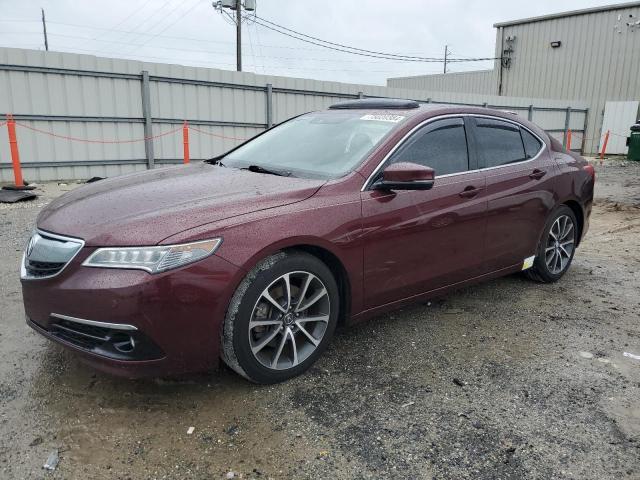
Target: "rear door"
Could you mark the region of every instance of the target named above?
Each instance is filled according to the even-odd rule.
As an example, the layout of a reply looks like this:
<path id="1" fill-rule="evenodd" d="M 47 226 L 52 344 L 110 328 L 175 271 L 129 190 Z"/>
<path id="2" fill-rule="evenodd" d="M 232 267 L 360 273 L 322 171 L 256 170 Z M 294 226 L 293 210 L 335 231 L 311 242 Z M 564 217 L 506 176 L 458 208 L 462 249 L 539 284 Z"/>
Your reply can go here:
<path id="1" fill-rule="evenodd" d="M 523 264 L 526 258 L 535 255 L 540 234 L 547 218 L 555 203 L 555 188 L 557 168 L 545 145 L 537 136 L 517 123 L 496 118 L 472 117 L 473 126 L 472 130 L 478 151 L 480 167 L 485 169 L 487 184 L 487 197 L 488 203 L 485 257 L 488 272 Z"/>
<path id="2" fill-rule="evenodd" d="M 483 251 L 486 203 L 485 175 L 477 170 L 473 149 L 468 148 L 465 121 L 460 117 L 431 121 L 411 135 L 392 155 L 385 165 L 405 161 L 432 167 L 437 175 L 432 190 L 388 192 L 368 189 L 362 192 L 364 240 L 364 290 L 366 307 L 370 308 L 386 304 L 461 281 L 481 274 L 483 266 Z"/>

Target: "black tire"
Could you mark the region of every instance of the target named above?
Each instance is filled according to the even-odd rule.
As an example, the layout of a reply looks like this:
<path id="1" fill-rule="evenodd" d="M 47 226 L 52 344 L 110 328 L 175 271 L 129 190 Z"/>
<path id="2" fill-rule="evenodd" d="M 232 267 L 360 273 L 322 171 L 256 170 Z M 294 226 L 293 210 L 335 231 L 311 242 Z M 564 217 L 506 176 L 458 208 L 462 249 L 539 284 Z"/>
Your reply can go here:
<path id="1" fill-rule="evenodd" d="M 549 217 L 545 225 L 536 254 L 533 267 L 524 272 L 529 279 L 542 283 L 552 283 L 558 281 L 566 272 L 570 266 L 575 253 L 575 249 L 578 239 L 577 235 L 579 230 L 579 226 L 574 212 L 567 205 L 560 205 Z M 551 270 L 546 261 L 546 251 L 552 241 L 550 232 L 556 220 L 564 216 L 568 217 L 572 220 L 573 227 L 570 235 L 573 242 L 573 246 L 566 263 L 560 270 L 555 272 Z"/>
<path id="2" fill-rule="evenodd" d="M 309 368 L 319 357 L 329 344 L 336 327 L 340 305 L 339 292 L 336 281 L 329 268 L 315 256 L 299 251 L 277 253 L 261 261 L 243 280 L 237 289 L 229 305 L 222 330 L 221 341 L 223 360 L 229 367 L 252 382 L 263 384 L 271 384 L 281 382 L 299 375 Z M 294 282 L 293 275 L 307 273 L 315 277 L 314 282 L 319 280 L 326 290 L 328 299 L 322 298 L 324 305 L 329 305 L 328 320 L 323 330 L 321 339 L 308 356 L 295 365 L 292 358 L 290 368 L 286 366 L 281 369 L 270 368 L 264 365 L 264 359 L 260 359 L 252 352 L 252 342 L 260 342 L 261 338 L 255 339 L 249 324 L 260 305 L 266 304 L 271 310 L 269 317 L 273 319 L 284 315 L 266 300 L 262 293 L 288 272 L 291 276 L 291 286 L 289 286 L 289 306 L 295 308 L 293 297 Z M 290 339 L 283 333 L 266 344 L 269 349 L 283 338 L 283 345 L 291 339 L 294 344 L 298 338 L 310 343 L 298 330 L 295 337 L 293 332 Z M 265 329 L 264 340 L 277 329 L 285 332 L 286 326 L 283 319 L 283 324 L 260 328 Z M 280 347 L 280 354 L 287 350 L 293 355 L 293 350 L 298 351 L 295 345 L 288 344 L 285 348 Z M 299 325 L 288 324 L 292 331 Z M 304 299 L 297 298 L 296 303 L 302 304 Z M 301 286 L 297 291 L 298 295 L 303 295 Z"/>

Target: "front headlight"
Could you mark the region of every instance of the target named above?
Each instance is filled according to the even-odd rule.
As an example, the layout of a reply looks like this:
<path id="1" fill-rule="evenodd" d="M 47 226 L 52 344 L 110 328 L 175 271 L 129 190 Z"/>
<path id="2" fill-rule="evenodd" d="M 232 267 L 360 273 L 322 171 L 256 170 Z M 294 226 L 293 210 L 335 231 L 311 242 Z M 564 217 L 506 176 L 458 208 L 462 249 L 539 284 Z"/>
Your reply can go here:
<path id="1" fill-rule="evenodd" d="M 202 259 L 214 253 L 222 242 L 221 238 L 195 242 L 186 244 L 146 247 L 99 248 L 83 262 L 83 266 L 94 267 L 129 269 L 140 269 L 152 273 L 157 273 L 186 265 Z"/>

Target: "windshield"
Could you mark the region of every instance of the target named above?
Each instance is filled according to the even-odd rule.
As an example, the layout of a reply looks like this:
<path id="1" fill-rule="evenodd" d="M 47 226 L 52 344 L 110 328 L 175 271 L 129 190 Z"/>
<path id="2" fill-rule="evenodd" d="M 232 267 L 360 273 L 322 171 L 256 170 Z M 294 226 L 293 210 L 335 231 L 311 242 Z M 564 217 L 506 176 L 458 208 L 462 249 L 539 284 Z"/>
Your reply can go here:
<path id="1" fill-rule="evenodd" d="M 240 168 L 258 167 L 299 177 L 318 178 L 334 178 L 342 176 L 353 170 L 393 127 L 406 118 L 400 114 L 331 111 L 306 114 L 293 119 L 278 126 L 224 156 L 223 160 L 224 166 Z"/>

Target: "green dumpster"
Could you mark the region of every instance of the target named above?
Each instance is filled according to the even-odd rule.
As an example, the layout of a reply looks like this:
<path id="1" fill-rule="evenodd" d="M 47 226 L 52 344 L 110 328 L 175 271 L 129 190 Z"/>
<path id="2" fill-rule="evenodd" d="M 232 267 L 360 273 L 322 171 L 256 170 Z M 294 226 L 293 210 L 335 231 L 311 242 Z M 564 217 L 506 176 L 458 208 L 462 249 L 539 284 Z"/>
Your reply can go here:
<path id="1" fill-rule="evenodd" d="M 628 160 L 640 161 L 640 122 L 639 122 L 632 126 L 630 135 L 627 140 L 628 150 Z"/>

